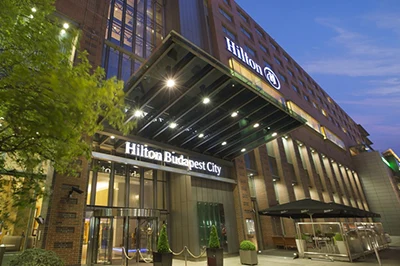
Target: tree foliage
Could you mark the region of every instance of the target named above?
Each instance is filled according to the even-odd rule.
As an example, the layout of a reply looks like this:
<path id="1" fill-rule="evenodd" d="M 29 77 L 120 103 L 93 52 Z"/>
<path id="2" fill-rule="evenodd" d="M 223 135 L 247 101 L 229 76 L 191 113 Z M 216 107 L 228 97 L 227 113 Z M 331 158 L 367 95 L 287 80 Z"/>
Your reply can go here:
<path id="1" fill-rule="evenodd" d="M 164 224 L 162 227 L 158 240 L 157 247 L 157 252 L 162 253 L 171 253 L 166 230 L 166 225 Z"/>
<path id="2" fill-rule="evenodd" d="M 216 226 L 214 225 L 212 225 L 210 233 L 209 244 L 209 248 L 220 248 L 220 243 L 218 235 Z"/>
<path id="3" fill-rule="evenodd" d="M 19 171 L 24 179 L 28 178 L 30 183 L 40 182 L 39 174 L 44 162 L 50 162 L 58 172 L 70 172 L 74 170 L 71 166 L 79 156 L 90 157 L 90 144 L 87 140 L 102 128 L 105 118 L 108 124 L 126 133 L 135 125 L 124 123 L 124 100 L 123 83 L 113 78 L 105 80 L 104 70 L 100 68 L 92 69 L 85 52 L 80 52 L 72 63 L 72 55 L 79 38 L 79 31 L 71 28 L 63 29 L 63 24 L 54 15 L 54 0 L 0 0 L 0 158 L 0 174 L 6 175 Z M 32 184 L 29 184 L 31 195 L 37 195 L 42 193 L 40 189 L 32 193 Z"/>

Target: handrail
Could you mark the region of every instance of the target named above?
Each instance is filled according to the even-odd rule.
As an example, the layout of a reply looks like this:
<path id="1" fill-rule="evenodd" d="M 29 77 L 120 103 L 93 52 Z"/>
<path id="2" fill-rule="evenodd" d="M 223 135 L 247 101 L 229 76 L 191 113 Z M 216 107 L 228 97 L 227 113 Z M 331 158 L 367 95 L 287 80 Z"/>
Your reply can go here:
<path id="1" fill-rule="evenodd" d="M 187 254 L 185 253 L 185 265 L 187 265 L 187 255 L 188 254 L 192 257 L 195 259 L 197 259 L 201 257 L 205 254 L 206 250 L 206 248 L 207 247 L 203 246 L 201 251 L 199 255 L 195 255 L 191 252 L 187 246 L 184 246 L 182 250 L 179 252 L 175 252 L 170 249 L 169 250 L 174 256 L 178 256 L 185 252 L 186 251 L 187 253 Z M 141 259 L 146 263 L 151 263 L 153 262 L 152 258 L 144 258 L 140 250 L 139 249 L 135 252 L 138 253 L 139 253 Z M 125 257 L 129 260 L 131 260 L 137 257 L 137 255 L 130 257 L 129 256 L 126 252 L 125 248 L 123 247 L 122 246 L 123 253 Z"/>

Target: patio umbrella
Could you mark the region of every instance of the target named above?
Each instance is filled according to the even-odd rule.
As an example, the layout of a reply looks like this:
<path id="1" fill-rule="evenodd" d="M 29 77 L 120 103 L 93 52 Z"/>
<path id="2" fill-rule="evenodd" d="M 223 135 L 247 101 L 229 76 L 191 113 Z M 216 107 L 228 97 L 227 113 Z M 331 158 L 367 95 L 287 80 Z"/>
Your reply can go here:
<path id="1" fill-rule="evenodd" d="M 380 215 L 375 213 L 344 205 L 335 203 L 334 202 L 328 203 L 323 202 L 310 199 L 304 199 L 296 201 L 287 203 L 274 206 L 264 210 L 259 211 L 259 215 L 264 215 L 280 217 L 285 217 L 294 219 L 307 218 L 352 218 L 375 217 L 380 217 Z"/>

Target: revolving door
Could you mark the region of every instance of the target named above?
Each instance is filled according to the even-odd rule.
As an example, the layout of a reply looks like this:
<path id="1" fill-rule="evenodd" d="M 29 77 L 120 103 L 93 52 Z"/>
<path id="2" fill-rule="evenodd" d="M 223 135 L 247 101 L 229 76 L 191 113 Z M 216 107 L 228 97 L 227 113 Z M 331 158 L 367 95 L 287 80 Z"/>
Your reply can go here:
<path id="1" fill-rule="evenodd" d="M 159 210 L 141 209 L 117 208 L 101 208 L 87 214 L 87 219 L 89 219 L 89 236 L 87 250 L 86 265 L 136 265 L 141 262 L 151 261 L 153 249 L 155 251 L 158 229 L 158 222 L 160 215 Z"/>

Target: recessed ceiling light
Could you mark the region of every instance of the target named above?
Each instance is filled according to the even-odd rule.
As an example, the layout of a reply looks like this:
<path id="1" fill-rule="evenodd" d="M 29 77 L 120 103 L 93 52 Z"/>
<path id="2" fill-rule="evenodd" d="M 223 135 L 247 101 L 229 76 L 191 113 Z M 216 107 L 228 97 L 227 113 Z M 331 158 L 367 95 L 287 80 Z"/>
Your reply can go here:
<path id="1" fill-rule="evenodd" d="M 208 104 L 210 101 L 211 100 L 207 97 L 206 96 L 203 100 L 203 104 Z"/>
<path id="2" fill-rule="evenodd" d="M 259 127 L 259 123 L 256 123 L 252 126 L 255 128 Z"/>
<path id="3" fill-rule="evenodd" d="M 170 88 L 175 86 L 175 81 L 172 79 L 168 79 L 166 85 L 166 86 Z"/>
<path id="4" fill-rule="evenodd" d="M 31 10 L 31 11 L 35 13 L 37 10 L 34 6 Z"/>
<path id="5" fill-rule="evenodd" d="M 115 139 L 115 136 L 113 135 L 110 136 L 111 139 Z"/>
<path id="6" fill-rule="evenodd" d="M 272 132 L 272 137 L 278 136 L 277 135 L 277 133 L 275 131 L 273 134 Z"/>
<path id="7" fill-rule="evenodd" d="M 227 144 L 227 142 L 225 141 L 220 144 L 223 145 L 223 146 Z"/>
<path id="8" fill-rule="evenodd" d="M 169 127 L 173 129 L 177 127 L 177 123 L 173 122 L 172 121 L 169 125 Z"/>
<path id="9" fill-rule="evenodd" d="M 241 152 L 245 152 L 246 150 L 247 149 L 243 148 L 242 147 Z"/>
<path id="10" fill-rule="evenodd" d="M 238 111 L 236 111 L 232 113 L 231 116 L 232 117 L 236 117 L 238 115 Z"/>
<path id="11" fill-rule="evenodd" d="M 199 138 L 203 138 L 204 136 L 203 132 L 202 134 L 201 132 L 198 136 Z"/>
<path id="12" fill-rule="evenodd" d="M 141 117 L 143 115 L 143 111 L 142 111 L 138 109 L 139 110 L 135 110 L 134 115 L 136 117 Z"/>

